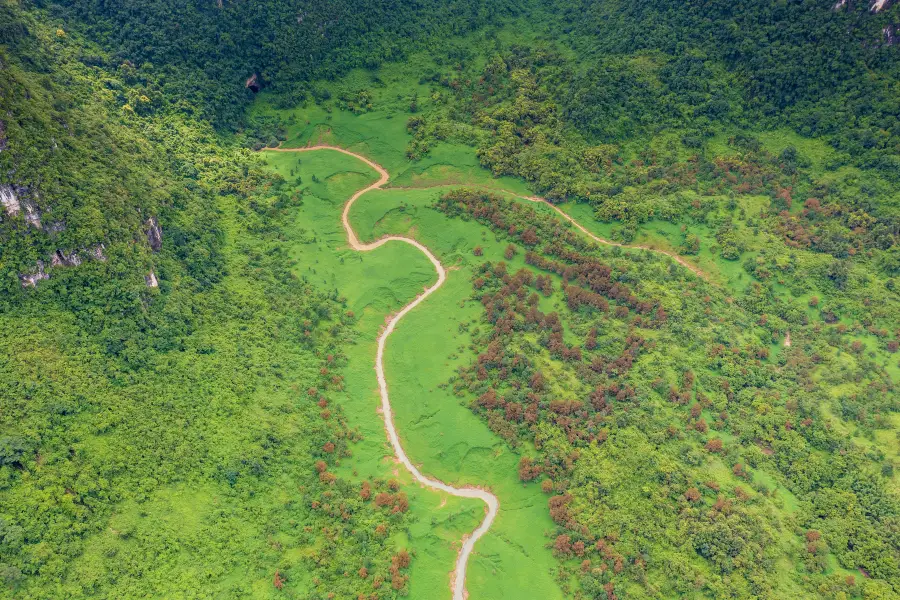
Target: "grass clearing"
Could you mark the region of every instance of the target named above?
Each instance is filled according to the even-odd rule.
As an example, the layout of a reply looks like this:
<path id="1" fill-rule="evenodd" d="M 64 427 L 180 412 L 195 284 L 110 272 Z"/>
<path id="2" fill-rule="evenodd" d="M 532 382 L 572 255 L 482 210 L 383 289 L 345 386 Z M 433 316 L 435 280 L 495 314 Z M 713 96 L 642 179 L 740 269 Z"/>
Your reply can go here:
<path id="1" fill-rule="evenodd" d="M 443 190 L 386 190 L 372 191 L 358 200 L 349 218 L 362 241 L 390 233 L 411 234 L 433 250 L 452 271 L 444 287 L 400 323 L 388 343 L 385 364 L 397 428 L 408 454 L 425 472 L 453 484 L 487 485 L 500 499 L 500 511 L 494 525 L 476 547 L 467 578 L 470 595 L 492 598 L 561 597 L 554 578 L 555 565 L 543 532 L 553 526 L 546 511 L 546 497 L 534 486 L 523 486 L 516 477 L 517 457 L 443 385 L 468 355 L 469 333 L 459 324 L 477 320 L 481 307 L 469 299 L 473 247 L 481 241 L 486 258 L 501 259 L 504 246 L 479 225 L 449 219 L 428 207 Z M 389 244 L 372 253 L 358 254 L 347 247 L 339 215 L 344 200 L 376 177 L 353 158 L 330 150 L 305 154 L 267 153 L 269 164 L 289 180 L 299 177 L 304 190 L 303 201 L 287 240 L 293 245 L 297 275 L 335 290 L 359 318 L 357 343 L 349 349 L 343 403 L 351 426 L 363 433 L 364 441 L 354 447 L 354 457 L 342 468 L 359 477 L 398 477 L 409 495 L 415 522 L 397 542 L 417 551 L 411 569 L 411 597 L 420 598 L 450 597 L 449 576 L 462 535 L 474 529 L 483 514 L 483 505 L 414 486 L 409 475 L 394 463 L 377 408 L 379 402 L 373 369 L 376 337 L 386 315 L 402 306 L 434 280 L 434 270 L 422 254 L 405 244 Z M 488 173 L 480 172 L 476 181 L 492 181 Z M 468 163 L 469 173 L 476 173 L 476 164 Z"/>

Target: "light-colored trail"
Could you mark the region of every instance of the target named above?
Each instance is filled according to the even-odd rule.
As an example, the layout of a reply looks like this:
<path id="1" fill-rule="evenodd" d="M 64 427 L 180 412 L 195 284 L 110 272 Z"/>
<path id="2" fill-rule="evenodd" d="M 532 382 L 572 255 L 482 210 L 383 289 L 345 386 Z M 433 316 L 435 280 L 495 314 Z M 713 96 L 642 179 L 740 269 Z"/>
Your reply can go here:
<path id="1" fill-rule="evenodd" d="M 475 544 L 488 530 L 497 514 L 499 502 L 496 496 L 485 490 L 470 486 L 458 488 L 422 474 L 405 453 L 395 428 L 383 364 L 383 360 L 387 339 L 403 317 L 443 285 L 446 279 L 446 269 L 428 248 L 412 238 L 389 235 L 370 243 L 361 243 L 349 222 L 349 213 L 355 201 L 367 192 L 383 188 L 389 179 L 389 174 L 382 166 L 363 156 L 340 147 L 322 144 L 297 148 L 268 148 L 266 152 L 306 152 L 320 150 L 332 150 L 351 156 L 363 162 L 380 174 L 378 181 L 354 193 L 345 203 L 341 219 L 351 248 L 361 252 L 371 251 L 391 241 L 405 242 L 418 249 L 431 261 L 438 275 L 438 280 L 392 317 L 378 338 L 375 368 L 379 387 L 383 416 L 389 440 L 397 457 L 416 480 L 428 487 L 460 497 L 480 499 L 487 505 L 487 512 L 485 518 L 472 534 L 464 538 L 451 579 L 454 600 L 464 600 L 468 595 L 465 589 L 467 563 Z M 516 196 L 529 201 L 545 203 L 590 238 L 599 243 L 614 246 L 647 250 L 665 254 L 701 277 L 706 277 L 703 272 L 676 254 L 667 251 L 645 246 L 622 244 L 601 238 L 593 234 L 561 209 L 542 198 L 531 196 Z"/>
<path id="2" fill-rule="evenodd" d="M 384 168 L 363 156 L 339 147 L 322 145 L 291 149 L 269 149 L 284 152 L 301 152 L 317 150 L 331 150 L 341 152 L 361 160 L 380 174 L 379 181 L 354 193 L 345 204 L 342 215 L 342 223 L 347 235 L 349 245 L 355 250 L 363 252 L 372 251 L 390 241 L 397 241 L 409 244 L 420 250 L 432 263 L 438 275 L 437 281 L 392 317 L 378 338 L 375 368 L 379 387 L 384 420 L 389 440 L 397 457 L 416 480 L 428 487 L 460 497 L 480 499 L 487 505 L 487 514 L 476 530 L 464 539 L 451 579 L 454 600 L 464 600 L 467 596 L 465 589 L 465 579 L 468 560 L 477 540 L 487 532 L 497 514 L 499 502 L 496 496 L 485 490 L 473 487 L 458 488 L 422 474 L 405 453 L 395 428 L 384 370 L 383 360 L 387 339 L 403 317 L 443 285 L 446 279 L 446 271 L 440 262 L 429 249 L 414 239 L 400 236 L 386 236 L 374 242 L 365 244 L 360 242 L 349 222 L 349 213 L 354 202 L 365 193 L 382 187 L 389 180 L 389 174 Z"/>
<path id="3" fill-rule="evenodd" d="M 706 278 L 706 274 L 697 267 L 693 265 L 677 254 L 669 251 L 644 245 L 635 245 L 619 243 L 596 236 L 579 223 L 573 218 L 559 207 L 542 198 L 534 196 L 519 196 L 519 197 L 532 202 L 543 203 L 549 206 L 583 233 L 596 242 L 602 244 L 624 248 L 647 250 L 663 254 L 671 258 L 700 277 Z"/>
<path id="4" fill-rule="evenodd" d="M 654 252 L 668 256 L 678 263 L 702 278 L 708 279 L 707 274 L 699 268 L 692 264 L 676 253 L 646 245 L 620 243 L 600 237 L 592 233 L 559 207 L 545 199 L 537 196 L 524 196 L 508 191 L 487 186 L 459 183 L 461 184 L 439 184 L 434 186 L 412 187 L 392 187 L 388 189 L 425 189 L 446 187 L 451 188 L 465 187 L 482 189 L 488 191 L 506 193 L 523 200 L 536 203 L 542 203 L 548 206 L 569 222 L 584 234 L 594 241 L 601 244 L 629 249 L 638 249 Z"/>

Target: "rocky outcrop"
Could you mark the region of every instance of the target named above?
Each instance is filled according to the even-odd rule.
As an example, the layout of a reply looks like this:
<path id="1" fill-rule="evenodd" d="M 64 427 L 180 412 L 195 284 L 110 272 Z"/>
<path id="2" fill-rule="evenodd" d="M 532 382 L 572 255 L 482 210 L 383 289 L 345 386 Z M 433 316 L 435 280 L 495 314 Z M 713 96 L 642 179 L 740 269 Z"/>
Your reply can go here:
<path id="1" fill-rule="evenodd" d="M 887 25 L 889 26 L 884 27 L 883 32 L 884 37 L 886 46 L 892 46 L 896 44 L 900 41 L 900 24 Z"/>
<path id="2" fill-rule="evenodd" d="M 257 73 L 253 73 L 245 82 L 245 87 L 251 91 L 255 93 L 259 92 L 261 88 L 261 81 Z"/>
<path id="3" fill-rule="evenodd" d="M 10 216 L 14 216 L 24 211 L 24 217 L 27 223 L 39 229 L 42 227 L 40 219 L 40 214 L 37 208 L 27 197 L 28 189 L 21 187 L 3 183 L 0 187 L 0 201 L 6 213 Z"/>
<path id="4" fill-rule="evenodd" d="M 37 261 L 37 268 L 34 273 L 24 274 L 20 274 L 19 276 L 23 287 L 36 287 L 40 280 L 49 279 L 49 275 L 44 270 L 44 265 L 43 261 Z"/>
<path id="5" fill-rule="evenodd" d="M 14 216 L 21 211 L 21 205 L 18 198 L 17 190 L 12 185 L 4 184 L 0 186 L 0 201 L 6 213 L 10 216 Z"/>
<path id="6" fill-rule="evenodd" d="M 156 218 L 151 216 L 146 222 L 147 230 L 147 239 L 152 251 L 157 252 L 161 249 L 162 241 L 162 230 Z"/>
<path id="7" fill-rule="evenodd" d="M 145 280 L 147 287 L 152 288 L 158 288 L 158 281 L 153 271 L 151 271 L 145 276 Z"/>
<path id="8" fill-rule="evenodd" d="M 25 213 L 25 219 L 27 223 L 38 229 L 42 228 L 40 217 L 40 214 L 36 207 L 27 201 L 23 201 L 22 203 Z"/>
<path id="9" fill-rule="evenodd" d="M 6 135 L 6 126 L 4 122 L 0 119 L 0 153 L 8 148 L 8 143 Z"/>
<path id="10" fill-rule="evenodd" d="M 869 11 L 872 13 L 878 13 L 891 7 L 895 2 L 895 0 L 869 0 Z M 832 10 L 837 11 L 845 8 L 849 10 L 852 10 L 855 3 L 854 0 L 837 0 L 835 4 L 832 5 Z"/>
<path id="11" fill-rule="evenodd" d="M 63 268 L 76 267 L 82 264 L 83 260 L 79 253 L 75 251 L 67 253 L 61 250 L 57 249 L 50 258 L 50 266 L 56 268 Z M 18 274 L 23 287 L 36 287 L 38 283 L 42 280 L 50 278 L 50 274 L 45 271 L 45 261 L 38 260 L 36 266 L 36 270 L 31 273 Z M 90 249 L 83 252 L 88 259 L 104 262 L 108 259 L 104 253 L 106 247 L 102 243 Z"/>
<path id="12" fill-rule="evenodd" d="M 51 260 L 51 266 L 74 267 L 79 265 L 83 262 L 76 252 L 73 252 L 68 255 L 57 249 Z"/>

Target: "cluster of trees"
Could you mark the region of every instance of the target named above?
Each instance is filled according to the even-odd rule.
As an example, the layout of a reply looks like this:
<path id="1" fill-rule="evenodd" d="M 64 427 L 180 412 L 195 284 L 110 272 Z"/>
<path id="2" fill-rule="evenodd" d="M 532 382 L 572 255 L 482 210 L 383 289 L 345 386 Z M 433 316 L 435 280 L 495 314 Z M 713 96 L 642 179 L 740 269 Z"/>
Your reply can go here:
<path id="1" fill-rule="evenodd" d="M 872 454 L 837 430 L 827 411 L 830 382 L 821 376 L 841 360 L 849 341 L 818 326 L 793 331 L 799 347 L 792 346 L 775 359 L 770 352 L 771 324 L 748 305 L 726 301 L 714 287 L 656 255 L 628 253 L 594 245 L 564 225 L 527 205 L 471 189 L 445 194 L 434 207 L 453 217 L 477 220 L 515 245 L 525 246 L 526 267 L 511 273 L 505 262 L 485 262 L 473 276 L 474 297 L 484 306 L 484 328 L 474 336 L 477 357 L 460 371 L 453 385 L 495 432 L 524 454 L 519 466 L 520 480 L 539 485 L 548 496 L 548 510 L 557 527 L 547 542 L 564 566 L 561 585 L 574 576 L 582 593 L 597 599 L 647 594 L 756 597 L 788 594 L 785 584 L 817 596 L 826 588 L 849 597 L 891 597 L 900 585 L 900 551 L 889 533 L 900 506 L 889 486 L 893 475 L 883 455 Z M 843 414 L 855 422 L 882 419 L 898 409 L 891 379 L 859 354 L 858 369 L 869 377 Z M 856 576 L 829 574 L 831 559 Z M 557 313 L 540 310 L 549 299 L 561 299 Z M 849 508 L 843 515 L 830 508 L 842 502 Z"/>
<path id="2" fill-rule="evenodd" d="M 654 51 L 639 47 L 594 57 L 584 43 L 597 37 L 569 25 L 564 43 L 575 46 L 577 59 L 548 45 L 489 45 L 482 49 L 490 58 L 480 63 L 467 54 L 428 79 L 445 102 L 414 117 L 413 142 L 419 150 L 444 139 L 474 145 L 482 164 L 497 174 L 521 176 L 550 201 L 589 202 L 598 221 L 614 224 L 610 237 L 629 243 L 638 235 L 656 235 L 655 220 L 680 225 L 681 233 L 665 240 L 685 254 L 712 258 L 712 277 L 732 277 L 730 291 L 770 329 L 772 343 L 790 328 L 816 322 L 845 325 L 841 333 L 866 336 L 855 352 L 849 339 L 843 344 L 867 361 L 894 364 L 898 340 L 896 278 L 900 272 L 900 217 L 893 197 L 892 173 L 875 167 L 860 153 L 847 153 L 839 142 L 840 130 L 808 132 L 793 121 L 793 112 L 813 106 L 808 98 L 776 110 L 735 98 L 730 111 L 697 110 L 728 90 L 740 89 L 743 80 L 718 53 L 707 48 Z M 851 15 L 868 32 L 868 21 L 893 17 L 862 15 L 858 5 L 846 14 L 815 7 L 816 18 L 842 20 Z M 781 130 L 773 137 L 791 140 L 774 143 L 762 126 L 794 126 L 821 139 L 812 141 Z M 881 140 L 893 139 L 892 114 L 879 112 Z M 852 61 L 866 55 L 883 56 L 882 50 L 854 48 Z M 878 62 L 879 72 L 889 81 L 892 62 Z M 805 302 L 811 295 L 823 299 L 811 312 Z M 603 104 L 609 96 L 627 111 Z M 834 88 L 827 103 L 845 92 Z M 588 296 L 578 296 L 573 302 L 591 301 Z M 530 249 L 535 241 L 520 239 Z M 866 110 L 883 111 L 884 104 Z M 611 89 L 622 81 L 621 92 Z"/>

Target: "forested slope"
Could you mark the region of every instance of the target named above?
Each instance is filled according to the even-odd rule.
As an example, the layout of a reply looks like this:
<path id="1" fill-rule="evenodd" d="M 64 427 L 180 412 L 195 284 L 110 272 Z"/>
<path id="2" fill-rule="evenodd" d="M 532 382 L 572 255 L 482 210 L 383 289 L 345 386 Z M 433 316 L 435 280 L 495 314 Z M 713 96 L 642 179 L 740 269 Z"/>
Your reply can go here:
<path id="1" fill-rule="evenodd" d="M 900 299 L 897 295 L 899 212 L 898 50 L 890 33 L 899 18 L 897 6 L 817 3 L 562 3 L 543 41 L 458 49 L 459 61 L 427 75 L 444 105 L 410 117 L 408 156 L 420 159 L 445 139 L 474 145 L 482 164 L 498 175 L 517 175 L 599 233 L 622 243 L 639 243 L 679 252 L 703 271 L 705 281 L 693 280 L 671 265 L 666 273 L 647 256 L 599 253 L 532 211 L 480 193 L 449 194 L 436 207 L 457 218 L 478 220 L 510 243 L 505 259 L 524 253 L 531 268 L 512 273 L 503 263 L 487 262 L 472 283 L 489 331 L 475 336 L 479 356 L 452 381 L 473 410 L 514 447 L 524 447 L 520 479 L 541 482 L 556 529 L 552 548 L 589 597 L 798 597 L 895 597 L 899 549 L 891 534 L 897 515 L 895 452 Z M 541 296 L 566 300 L 555 312 L 540 311 Z"/>
<path id="2" fill-rule="evenodd" d="M 806 136 L 828 136 L 858 164 L 875 167 L 895 179 L 900 168 L 897 162 L 900 108 L 895 85 L 900 76 L 895 32 L 900 20 L 895 2 L 826 1 L 733 3 L 724 1 L 702 2 L 555 2 L 560 16 L 556 31 L 571 38 L 581 57 L 602 60 L 604 55 L 656 51 L 668 56 L 693 57 L 693 64 L 718 62 L 734 74 L 741 87 L 744 110 L 733 113 L 735 103 L 726 99 L 722 90 L 710 90 L 716 105 L 696 116 L 733 118 L 745 126 L 762 121 L 770 125 L 788 123 Z M 691 96 L 706 90 L 689 87 L 675 87 L 674 92 Z M 682 68 L 678 74 L 685 77 L 690 72 Z"/>

